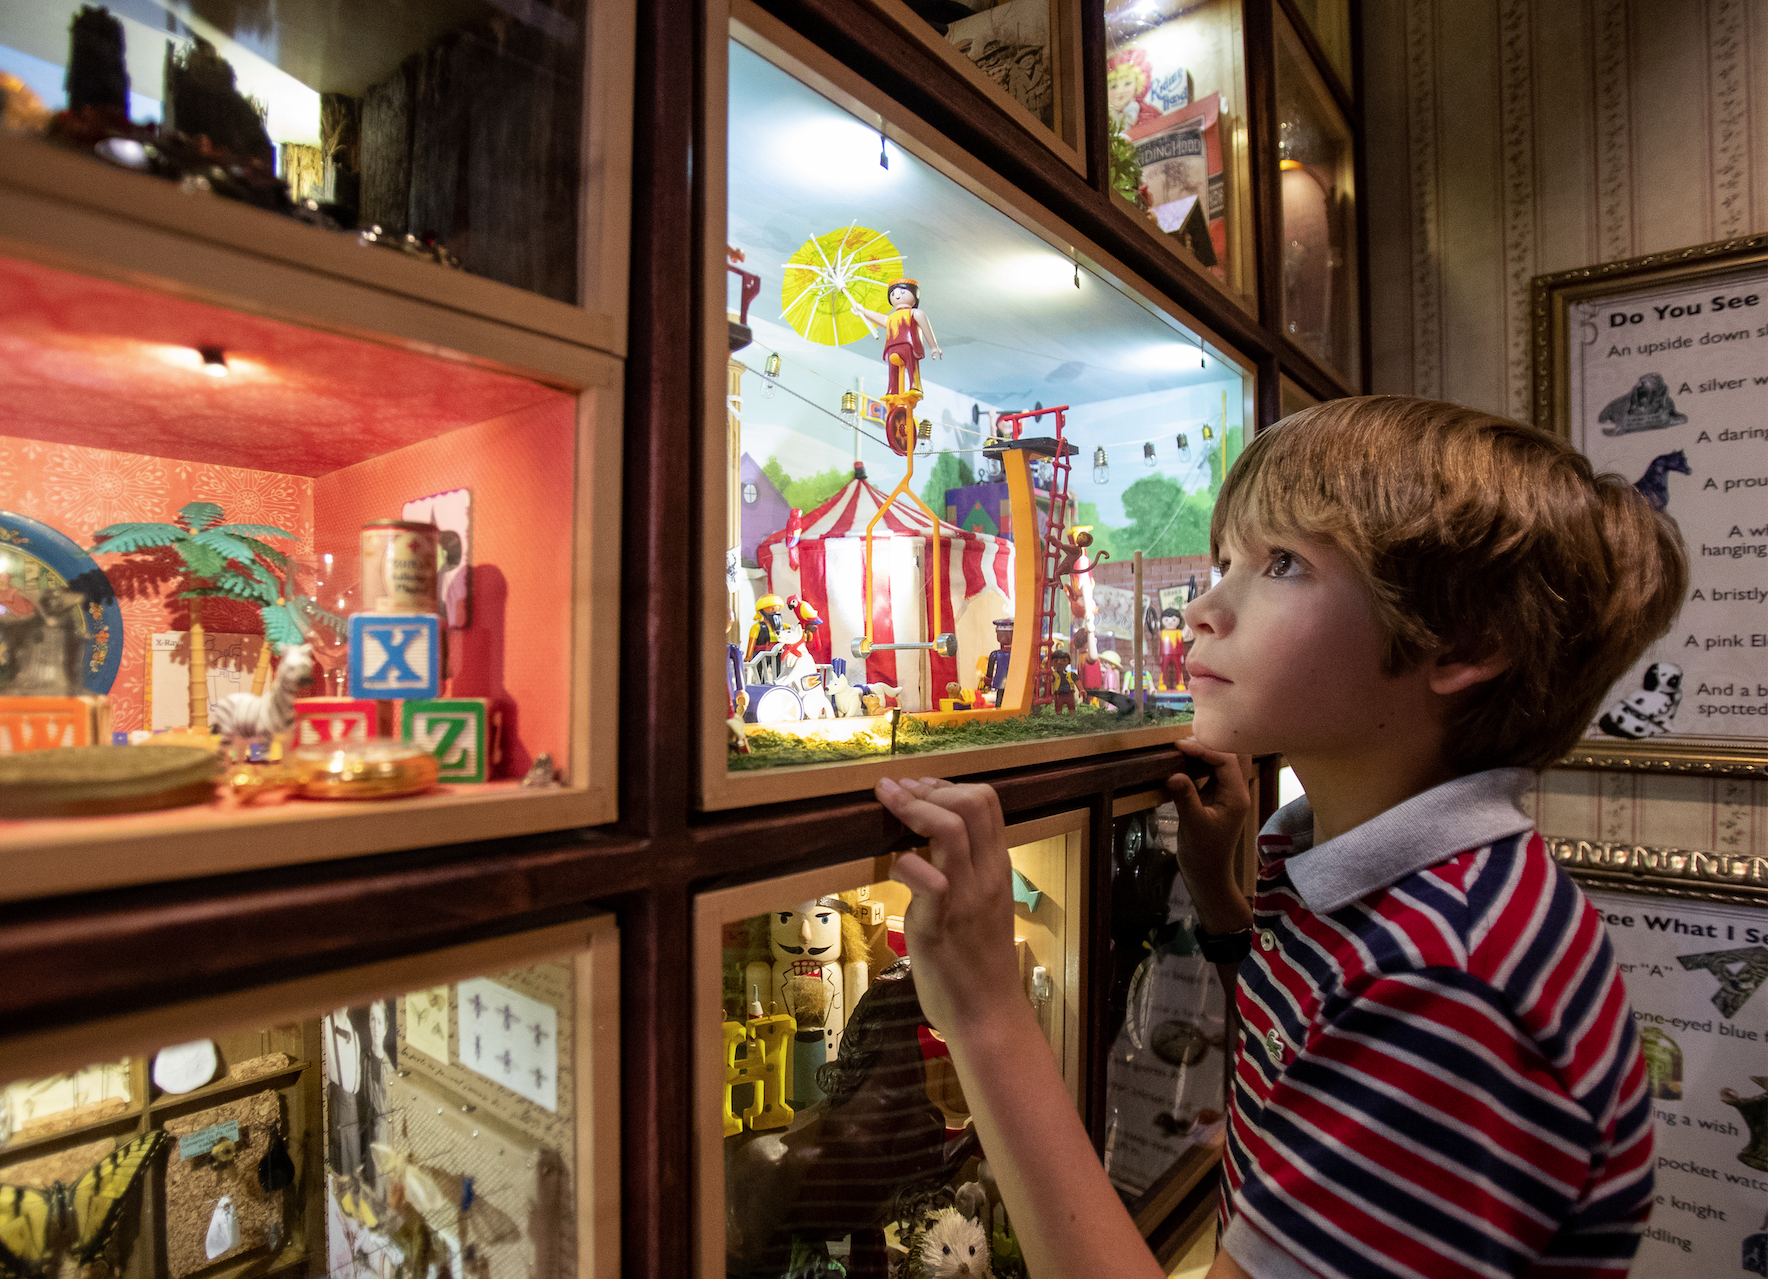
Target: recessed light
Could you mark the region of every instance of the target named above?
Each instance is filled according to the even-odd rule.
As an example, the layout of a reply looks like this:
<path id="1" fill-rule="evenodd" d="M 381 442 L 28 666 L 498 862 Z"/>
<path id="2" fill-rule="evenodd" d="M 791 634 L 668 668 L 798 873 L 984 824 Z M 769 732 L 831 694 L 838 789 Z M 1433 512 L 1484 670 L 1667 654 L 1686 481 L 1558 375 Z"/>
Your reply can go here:
<path id="1" fill-rule="evenodd" d="M 229 370 L 223 350 L 217 346 L 208 346 L 199 348 L 203 363 L 203 371 L 211 377 L 224 378 L 229 375 Z"/>

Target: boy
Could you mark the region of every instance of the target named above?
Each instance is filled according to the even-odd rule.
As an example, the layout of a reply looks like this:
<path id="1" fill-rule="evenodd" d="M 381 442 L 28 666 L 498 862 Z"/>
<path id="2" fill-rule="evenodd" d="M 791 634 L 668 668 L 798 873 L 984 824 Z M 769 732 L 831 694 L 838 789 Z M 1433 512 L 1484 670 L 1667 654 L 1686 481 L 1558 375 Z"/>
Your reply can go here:
<path id="1" fill-rule="evenodd" d="M 1254 440 L 1222 488 L 1210 534 L 1223 579 L 1187 607 L 1195 735 L 1179 749 L 1214 772 L 1209 802 L 1183 773 L 1169 783 L 1185 834 L 1180 862 L 1199 914 L 1198 939 L 1235 997 L 1239 1026 L 1233 1061 L 1221 1244 L 1210 1279 L 1625 1273 L 1651 1203 L 1650 1108 L 1630 1011 L 1600 921 L 1513 804 L 1532 776 L 1575 744 L 1607 690 L 1675 619 L 1688 570 L 1676 529 L 1632 490 L 1545 433 L 1459 407 L 1391 396 L 1334 401 L 1298 414 Z M 1007 850 L 998 802 L 987 787 L 883 782 L 878 798 L 931 844 L 932 862 L 908 854 L 894 873 L 915 891 L 905 924 L 923 1008 L 944 1034 L 1034 1276 L 1160 1274 L 1103 1174 L 1032 1018 L 1015 998 Z M 1261 834 L 1258 894 L 1250 908 L 1231 877 L 1232 850 L 1250 802 L 1237 756 L 1285 753 L 1309 796 L 1279 811 Z"/>

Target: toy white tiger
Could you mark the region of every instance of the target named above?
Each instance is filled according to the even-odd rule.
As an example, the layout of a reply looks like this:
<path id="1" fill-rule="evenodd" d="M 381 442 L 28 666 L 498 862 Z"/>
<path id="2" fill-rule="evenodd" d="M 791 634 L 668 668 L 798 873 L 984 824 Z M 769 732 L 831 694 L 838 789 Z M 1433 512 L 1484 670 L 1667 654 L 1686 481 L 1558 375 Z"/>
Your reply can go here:
<path id="1" fill-rule="evenodd" d="M 313 671 L 313 655 L 310 645 L 283 646 L 280 662 L 269 686 L 263 694 L 233 693 L 221 699 L 212 712 L 210 730 L 222 737 L 222 755 L 231 762 L 239 759 L 242 745 L 249 751 L 250 742 L 269 740 L 288 731 L 294 721 L 294 702 L 301 687 L 307 683 Z"/>

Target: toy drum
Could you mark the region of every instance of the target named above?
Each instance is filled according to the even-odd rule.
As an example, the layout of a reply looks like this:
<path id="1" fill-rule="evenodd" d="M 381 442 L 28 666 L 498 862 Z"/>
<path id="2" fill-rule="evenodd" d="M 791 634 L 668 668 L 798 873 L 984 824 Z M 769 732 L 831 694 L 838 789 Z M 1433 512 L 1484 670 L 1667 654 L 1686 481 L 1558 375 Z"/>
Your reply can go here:
<path id="1" fill-rule="evenodd" d="M 362 611 L 382 613 L 438 613 L 438 554 L 439 530 L 433 525 L 388 519 L 369 522 L 360 533 L 361 561 L 360 598 Z"/>

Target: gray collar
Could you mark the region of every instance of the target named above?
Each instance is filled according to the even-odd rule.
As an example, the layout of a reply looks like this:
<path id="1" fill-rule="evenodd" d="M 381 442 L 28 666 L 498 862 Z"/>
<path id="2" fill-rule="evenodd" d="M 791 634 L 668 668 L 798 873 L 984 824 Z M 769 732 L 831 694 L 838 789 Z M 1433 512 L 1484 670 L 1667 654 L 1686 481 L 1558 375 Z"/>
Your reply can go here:
<path id="1" fill-rule="evenodd" d="M 1537 776 L 1531 769 L 1501 768 L 1459 777 L 1406 800 L 1345 833 L 1313 847 L 1313 812 L 1305 796 L 1279 809 L 1260 832 L 1259 845 L 1263 858 L 1287 857 L 1289 879 L 1310 910 L 1327 914 L 1467 849 L 1480 847 L 1531 828 L 1535 823 L 1518 808 L 1522 794 Z"/>

